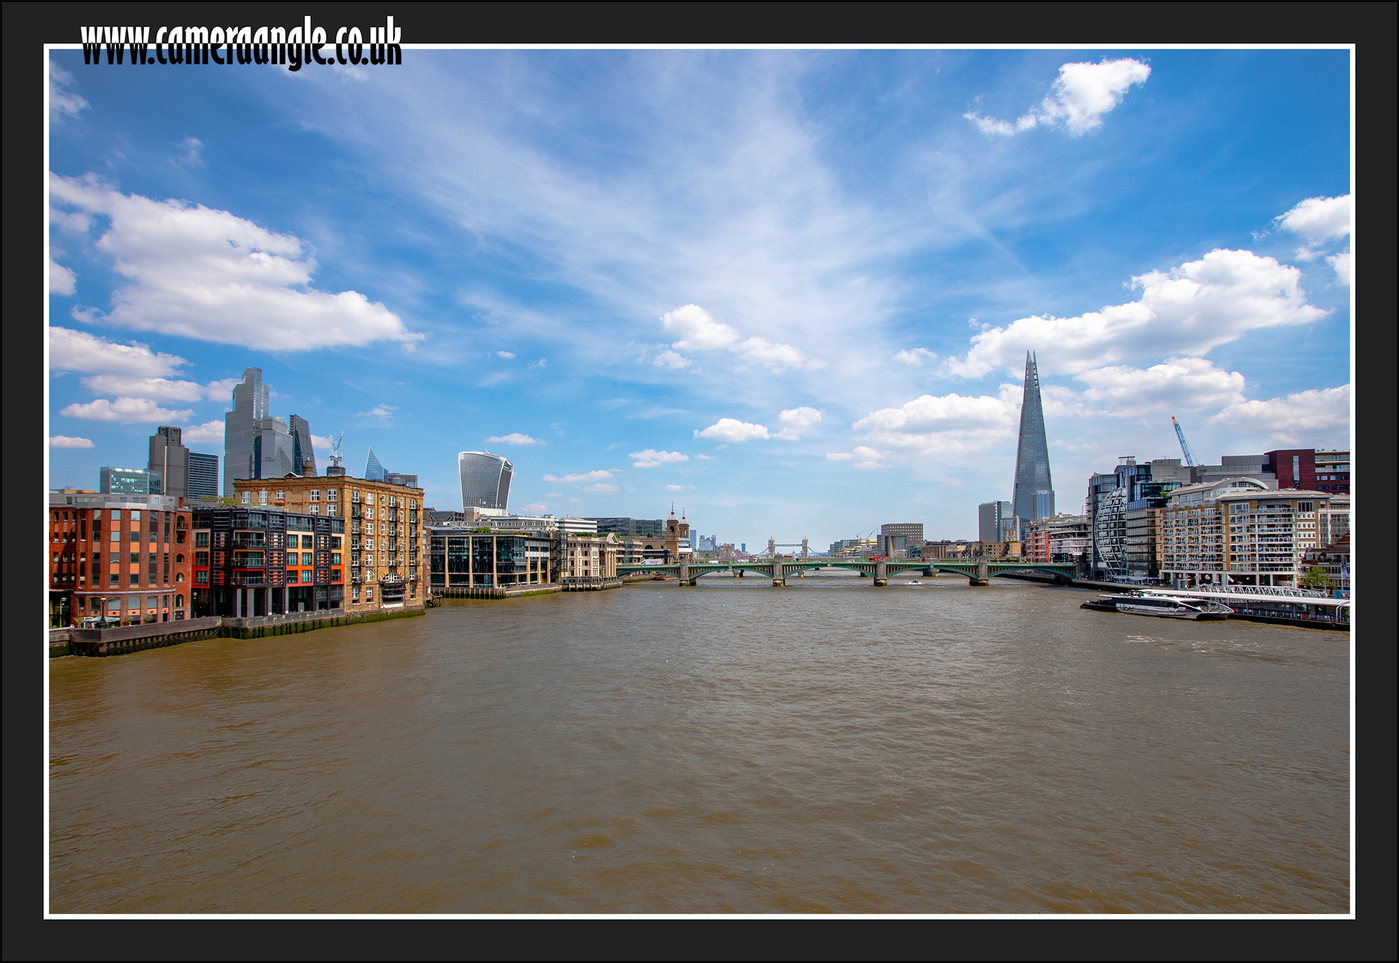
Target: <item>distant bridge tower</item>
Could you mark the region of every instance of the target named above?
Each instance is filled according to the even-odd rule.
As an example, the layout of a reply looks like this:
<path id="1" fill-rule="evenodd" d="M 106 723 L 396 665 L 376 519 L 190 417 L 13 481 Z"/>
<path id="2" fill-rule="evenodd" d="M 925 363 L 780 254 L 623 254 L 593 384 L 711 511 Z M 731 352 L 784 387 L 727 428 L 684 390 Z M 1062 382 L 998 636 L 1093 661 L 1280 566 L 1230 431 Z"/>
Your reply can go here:
<path id="1" fill-rule="evenodd" d="M 801 545 L 801 558 L 806 561 L 810 556 L 809 549 L 809 541 L 807 537 L 803 537 Z"/>
<path id="2" fill-rule="evenodd" d="M 767 550 L 768 557 L 776 558 L 776 546 L 775 537 L 770 537 L 768 541 Z"/>

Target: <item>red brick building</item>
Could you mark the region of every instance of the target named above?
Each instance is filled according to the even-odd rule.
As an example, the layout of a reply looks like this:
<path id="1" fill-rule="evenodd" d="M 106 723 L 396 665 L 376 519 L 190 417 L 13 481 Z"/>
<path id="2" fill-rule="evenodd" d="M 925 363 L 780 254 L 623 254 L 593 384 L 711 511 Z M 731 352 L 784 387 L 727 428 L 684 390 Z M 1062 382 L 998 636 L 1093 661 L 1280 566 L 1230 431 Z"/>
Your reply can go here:
<path id="1" fill-rule="evenodd" d="M 58 627 L 104 619 L 125 624 L 182 620 L 190 616 L 189 598 L 192 578 L 191 513 L 183 498 L 157 495 L 100 494 L 88 491 L 58 490 L 50 492 L 49 595 L 50 626 Z"/>

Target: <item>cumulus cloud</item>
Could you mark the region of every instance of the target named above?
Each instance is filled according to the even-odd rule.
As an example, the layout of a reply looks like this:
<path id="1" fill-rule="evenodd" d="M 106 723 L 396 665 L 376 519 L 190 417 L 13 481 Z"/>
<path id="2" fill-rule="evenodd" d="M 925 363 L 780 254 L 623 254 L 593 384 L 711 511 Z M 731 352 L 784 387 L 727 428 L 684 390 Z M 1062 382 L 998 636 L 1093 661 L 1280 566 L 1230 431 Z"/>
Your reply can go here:
<path id="1" fill-rule="evenodd" d="M 112 258 L 116 272 L 131 282 L 114 290 L 109 312 L 74 308 L 75 316 L 120 326 L 273 351 L 315 350 L 329 345 L 364 345 L 383 340 L 399 341 L 408 348 L 424 336 L 409 331 L 397 315 L 355 291 L 323 292 L 310 286 L 317 263 L 297 237 L 273 232 L 230 213 L 176 200 L 158 201 L 138 195 L 124 195 L 90 175 L 76 179 L 50 174 L 50 200 L 57 205 L 108 218 L 108 230 L 96 241 L 96 248 Z"/>
<path id="2" fill-rule="evenodd" d="M 882 461 L 884 454 L 874 448 L 863 446 L 856 446 L 853 452 L 854 460 L 853 467 L 860 470 L 871 470 L 885 467 Z"/>
<path id="3" fill-rule="evenodd" d="M 50 61 L 48 65 L 49 79 L 48 85 L 49 95 L 49 106 L 52 114 L 58 117 L 69 116 L 76 116 L 80 111 L 89 107 L 89 102 L 77 92 L 77 84 L 73 75 L 56 63 Z"/>
<path id="4" fill-rule="evenodd" d="M 1204 354 L 1255 329 L 1312 323 L 1327 312 L 1307 303 L 1298 269 L 1248 251 L 1219 249 L 1167 272 L 1155 271 L 1133 278 L 1133 287 L 1143 290 L 1140 299 L 1069 318 L 1033 316 L 981 331 L 972 337 L 972 347 L 964 359 L 949 359 L 942 368 L 949 374 L 978 378 L 994 369 L 1019 371 L 1027 348 L 1035 347 L 1041 368 L 1070 374 L 1156 352 L 1164 340 L 1182 354 Z"/>
<path id="5" fill-rule="evenodd" d="M 731 418 L 721 418 L 718 422 L 702 430 L 694 430 L 695 438 L 703 438 L 726 442 L 739 442 L 755 439 L 766 439 L 770 436 L 767 428 L 762 425 L 744 422 Z"/>
<path id="6" fill-rule="evenodd" d="M 660 451 L 652 449 L 647 449 L 630 453 L 628 457 L 635 459 L 633 467 L 644 468 L 658 467 L 662 464 L 683 462 L 689 460 L 689 455 L 676 451 Z"/>
<path id="7" fill-rule="evenodd" d="M 355 413 L 357 417 L 375 418 L 377 419 L 386 420 L 391 417 L 393 412 L 397 410 L 396 406 L 379 403 L 369 410 Z"/>
<path id="8" fill-rule="evenodd" d="M 562 482 L 570 484 L 580 484 L 587 481 L 598 481 L 612 477 L 612 472 L 607 470 L 597 470 L 585 473 L 577 473 L 564 476 L 556 476 L 549 474 L 542 476 L 544 481 L 555 482 Z"/>
<path id="9" fill-rule="evenodd" d="M 1279 227 L 1302 236 L 1312 243 L 1317 244 L 1349 236 L 1352 229 L 1352 197 L 1348 194 L 1340 197 L 1314 197 L 1305 199 L 1275 220 Z"/>
<path id="10" fill-rule="evenodd" d="M 493 443 L 517 445 L 525 445 L 544 444 L 544 442 L 522 433 L 515 432 L 502 436 L 493 436 L 486 439 L 487 443 Z"/>
<path id="11" fill-rule="evenodd" d="M 827 460 L 836 461 L 850 460 L 855 456 L 851 453 L 847 452 L 828 452 L 824 455 Z"/>
<path id="12" fill-rule="evenodd" d="M 672 349 L 700 351 L 728 349 L 743 359 L 760 364 L 776 374 L 791 368 L 813 370 L 824 366 L 824 362 L 811 357 L 792 345 L 772 342 L 762 337 L 743 338 L 738 330 L 727 324 L 717 321 L 703 308 L 694 304 L 688 304 L 661 315 L 661 322 L 666 331 L 679 338 L 670 345 Z M 653 363 L 678 368 L 687 366 L 691 361 L 674 350 L 659 354 Z"/>
<path id="13" fill-rule="evenodd" d="M 1076 378 L 1090 386 L 1082 393 L 1085 401 L 1110 406 L 1108 414 L 1119 416 L 1135 416 L 1145 409 L 1155 407 L 1178 409 L 1215 408 L 1244 401 L 1245 378 L 1241 373 L 1224 371 L 1205 359 L 1176 357 L 1146 369 L 1129 366 L 1110 366 L 1080 373 Z"/>
<path id="14" fill-rule="evenodd" d="M 706 309 L 694 304 L 688 304 L 661 315 L 662 323 L 667 332 L 679 336 L 672 346 L 679 349 L 700 350 L 712 350 L 729 346 L 739 340 L 740 333 L 731 326 L 715 321 Z"/>
<path id="15" fill-rule="evenodd" d="M 1019 385 L 1004 385 L 1000 397 L 985 396 L 965 397 L 954 393 L 944 396 L 923 395 L 896 408 L 880 409 L 855 422 L 854 429 L 868 433 L 869 438 L 882 444 L 950 455 L 982 451 L 997 444 L 1014 433 L 1018 420 Z M 865 455 L 865 461 L 879 460 L 880 455 Z"/>
<path id="16" fill-rule="evenodd" d="M 694 486 L 690 486 L 678 484 L 668 484 L 664 487 L 667 491 L 678 492 L 695 488 Z"/>
<path id="17" fill-rule="evenodd" d="M 516 357 L 515 353 L 503 350 L 500 350 L 494 353 L 499 357 L 508 360 Z"/>
<path id="18" fill-rule="evenodd" d="M 125 423 L 149 422 L 170 424 L 190 419 L 193 414 L 192 410 L 173 410 L 162 408 L 150 399 L 119 397 L 113 401 L 98 399 L 86 404 L 71 404 L 61 410 L 60 414 L 69 417 L 92 420 Z"/>
<path id="19" fill-rule="evenodd" d="M 893 360 L 899 361 L 907 365 L 916 367 L 921 366 L 927 361 L 936 360 L 936 353 L 928 349 L 920 347 L 912 349 L 901 350 L 893 356 Z"/>
<path id="20" fill-rule="evenodd" d="M 193 443 L 223 445 L 225 438 L 225 422 L 221 419 L 206 422 L 200 425 L 186 427 L 182 428 L 181 438 L 183 443 Z M 313 444 L 317 447 L 323 446 L 326 451 L 331 447 L 331 439 L 313 435 Z"/>
<path id="21" fill-rule="evenodd" d="M 1011 135 L 1040 126 L 1065 129 L 1073 136 L 1080 136 L 1102 125 L 1102 116 L 1120 105 L 1131 87 L 1145 83 L 1151 72 L 1149 65 L 1133 59 L 1105 60 L 1098 62 L 1064 63 L 1050 91 L 1043 100 L 1014 122 L 985 118 L 973 111 L 963 114 L 986 134 Z"/>
<path id="22" fill-rule="evenodd" d="M 153 351 L 148 345 L 135 342 L 124 343 L 116 342 L 81 331 L 57 327 L 49 327 L 50 368 L 56 370 L 69 370 L 86 372 L 119 374 L 137 377 L 163 377 L 174 373 L 189 362 L 178 356 Z"/>
<path id="23" fill-rule="evenodd" d="M 652 363 L 657 366 L 661 366 L 676 369 L 683 369 L 691 364 L 690 360 L 677 352 L 672 350 L 666 350 L 661 352 L 653 359 Z"/>
<path id="24" fill-rule="evenodd" d="M 1346 251 L 1341 253 L 1327 257 L 1327 261 L 1331 264 L 1337 276 L 1339 282 L 1348 286 L 1352 284 L 1352 252 Z"/>
<path id="25" fill-rule="evenodd" d="M 130 397 L 142 397 L 170 401 L 184 401 L 189 402 L 205 400 L 226 401 L 231 397 L 232 384 L 237 383 L 236 379 L 226 379 L 205 384 L 195 382 L 162 378 L 137 378 L 114 374 L 99 374 L 83 378 L 81 383 L 95 394 L 122 395 Z"/>
<path id="26" fill-rule="evenodd" d="M 49 447 L 53 448 L 68 449 L 89 449 L 94 447 L 94 443 L 90 439 L 79 437 L 60 435 L 54 435 L 49 438 Z"/>
<path id="27" fill-rule="evenodd" d="M 1230 405 L 1209 419 L 1209 424 L 1223 426 L 1236 433 L 1251 433 L 1282 446 L 1319 445 L 1348 445 L 1350 420 L 1351 385 L 1347 384 L 1340 387 L 1305 391 L 1269 400 L 1244 401 Z"/>
<path id="28" fill-rule="evenodd" d="M 533 502 L 522 507 L 524 512 L 537 515 L 547 512 L 549 506 L 545 503 L 541 502 Z"/>
<path id="29" fill-rule="evenodd" d="M 781 430 L 775 433 L 772 437 L 788 440 L 796 440 L 810 428 L 822 421 L 822 415 L 819 410 L 805 406 L 783 411 L 779 414 L 779 420 L 783 426 Z"/>
<path id="30" fill-rule="evenodd" d="M 616 492 L 620 490 L 617 486 L 610 484 L 601 482 L 596 484 L 584 487 L 584 491 L 600 493 Z"/>
<path id="31" fill-rule="evenodd" d="M 49 293 L 64 296 L 73 296 L 76 291 L 76 274 L 70 269 L 61 265 L 51 259 L 48 263 L 49 279 Z"/>

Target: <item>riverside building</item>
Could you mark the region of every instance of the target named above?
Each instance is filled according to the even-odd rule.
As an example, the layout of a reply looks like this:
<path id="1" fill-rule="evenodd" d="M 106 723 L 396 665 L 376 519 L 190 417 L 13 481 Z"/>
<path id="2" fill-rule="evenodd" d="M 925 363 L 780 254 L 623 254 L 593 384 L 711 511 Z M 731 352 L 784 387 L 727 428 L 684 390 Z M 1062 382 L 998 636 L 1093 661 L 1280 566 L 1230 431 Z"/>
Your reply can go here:
<path id="1" fill-rule="evenodd" d="M 1160 515 L 1161 575 L 1177 587 L 1192 588 L 1206 585 L 1297 587 L 1306 556 L 1319 549 L 1324 516 L 1330 497 L 1327 493 L 1297 489 L 1272 489 L 1256 479 L 1239 478 L 1183 487 L 1170 493 Z"/>
<path id="2" fill-rule="evenodd" d="M 325 476 L 270 479 L 241 479 L 234 482 L 238 505 L 340 519 L 343 525 L 347 593 L 343 608 L 352 614 L 391 609 L 424 607 L 427 594 L 427 547 L 421 489 L 351 477 L 332 467 Z"/>
<path id="3" fill-rule="evenodd" d="M 192 581 L 191 512 L 182 498 L 159 495 L 130 495 L 59 490 L 49 492 L 50 561 L 49 596 L 50 625 L 56 627 L 78 624 L 178 621 L 188 617 Z"/>
<path id="4" fill-rule="evenodd" d="M 193 513 L 195 614 L 200 616 L 216 615 L 240 618 L 312 611 L 337 612 L 344 608 L 344 519 L 274 509 L 269 506 L 238 506 L 227 508 L 196 508 Z"/>

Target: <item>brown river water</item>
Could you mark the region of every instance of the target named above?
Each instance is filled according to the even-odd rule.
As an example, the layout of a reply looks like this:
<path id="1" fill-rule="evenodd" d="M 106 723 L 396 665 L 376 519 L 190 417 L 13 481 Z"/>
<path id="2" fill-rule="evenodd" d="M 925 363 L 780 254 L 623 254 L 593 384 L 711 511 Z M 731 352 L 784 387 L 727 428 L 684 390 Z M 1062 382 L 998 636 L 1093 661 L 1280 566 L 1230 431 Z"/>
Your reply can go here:
<path id="1" fill-rule="evenodd" d="M 813 575 L 776 590 L 760 579 L 705 578 L 694 588 L 653 581 L 606 592 L 447 603 L 422 617 L 251 641 L 216 639 L 104 659 L 63 658 L 50 663 L 49 908 L 51 913 L 645 914 L 1342 913 L 1350 912 L 1349 639 L 1343 634 L 1237 622 L 1195 623 L 1079 610 L 1088 593 L 999 580 L 978 589 L 953 576 L 873 589 L 865 578 Z"/>

